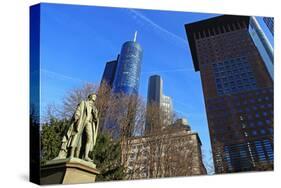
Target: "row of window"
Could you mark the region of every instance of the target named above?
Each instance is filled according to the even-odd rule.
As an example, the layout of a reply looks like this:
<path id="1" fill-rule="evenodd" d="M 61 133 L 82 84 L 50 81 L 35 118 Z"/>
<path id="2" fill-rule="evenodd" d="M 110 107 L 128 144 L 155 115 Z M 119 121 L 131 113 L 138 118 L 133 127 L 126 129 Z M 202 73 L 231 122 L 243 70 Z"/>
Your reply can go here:
<path id="1" fill-rule="evenodd" d="M 245 98 L 248 98 L 252 96 L 260 96 L 261 98 L 260 100 L 264 100 L 262 99 L 263 96 L 261 95 L 265 94 L 269 94 L 273 96 L 273 88 L 269 87 L 271 88 L 257 88 L 255 91 L 251 92 L 244 93 L 240 95 L 241 94 L 237 95 L 233 95 L 232 98 L 235 102 L 238 101 L 238 103 L 241 99 Z M 220 103 L 226 100 L 228 100 L 222 97 L 218 97 L 216 98 L 208 99 L 208 103 L 211 104 L 211 103 L 215 104 L 216 103 Z"/>
<path id="2" fill-rule="evenodd" d="M 238 22 L 236 23 L 228 24 L 206 29 L 206 30 L 199 31 L 195 33 L 195 39 L 199 39 L 204 41 L 205 40 L 209 40 L 208 36 L 209 37 L 216 36 L 226 35 L 230 32 L 236 32 L 234 31 L 240 30 L 245 27 L 245 24 L 243 23 L 238 23 Z M 231 33 L 230 34 L 229 36 L 231 36 Z"/>
<path id="3" fill-rule="evenodd" d="M 245 57 L 240 57 L 238 58 L 230 59 L 230 60 L 222 62 L 215 63 L 213 64 L 213 68 L 216 85 L 217 90 L 217 94 L 221 96 L 222 95 L 236 93 L 243 91 L 252 90 L 256 88 L 257 86 L 256 80 L 254 78 L 253 73 Z"/>
<path id="4" fill-rule="evenodd" d="M 231 146 L 224 146 L 223 153 L 223 158 L 229 170 L 244 168 L 250 168 L 255 165 L 255 162 L 263 162 L 267 161 L 272 162 L 274 159 L 273 149 L 270 140 L 266 139 L 261 141 L 256 141 L 252 143 L 248 144 L 239 144 Z"/>

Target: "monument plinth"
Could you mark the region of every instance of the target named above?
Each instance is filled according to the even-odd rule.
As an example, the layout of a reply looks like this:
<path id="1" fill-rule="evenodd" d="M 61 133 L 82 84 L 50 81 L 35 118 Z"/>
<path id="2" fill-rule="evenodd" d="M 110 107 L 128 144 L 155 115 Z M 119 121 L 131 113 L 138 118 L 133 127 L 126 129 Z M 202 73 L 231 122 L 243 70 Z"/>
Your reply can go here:
<path id="1" fill-rule="evenodd" d="M 49 161 L 44 165 L 42 166 L 41 171 L 41 182 L 40 182 L 42 185 L 47 184 L 65 184 L 86 183 L 91 183 L 95 182 L 96 176 L 97 175 L 101 173 L 96 169 L 96 165 L 94 163 L 90 162 L 77 158 L 67 158 L 65 159 L 61 159 Z"/>
<path id="2" fill-rule="evenodd" d="M 95 182 L 96 176 L 100 172 L 96 169 L 96 165 L 93 163 L 93 159 L 89 155 L 96 143 L 97 135 L 99 124 L 98 111 L 95 105 L 96 98 L 96 94 L 94 93 L 89 95 L 87 100 L 82 100 L 77 107 L 74 113 L 70 123 L 66 130 L 65 134 L 62 139 L 61 146 L 58 156 L 54 159 L 49 161 L 41 167 L 41 173 L 40 184 L 65 184 L 86 183 L 90 183 Z"/>

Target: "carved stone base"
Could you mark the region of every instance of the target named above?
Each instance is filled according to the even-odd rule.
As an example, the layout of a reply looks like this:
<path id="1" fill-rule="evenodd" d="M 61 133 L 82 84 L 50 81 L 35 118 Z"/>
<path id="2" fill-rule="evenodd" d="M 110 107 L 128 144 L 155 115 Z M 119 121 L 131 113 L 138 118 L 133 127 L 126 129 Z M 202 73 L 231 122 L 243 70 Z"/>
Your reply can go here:
<path id="1" fill-rule="evenodd" d="M 68 184 L 87 183 L 91 183 L 95 182 L 96 175 L 100 174 L 100 172 L 96 169 L 96 165 L 91 162 L 88 162 L 78 158 L 65 158 L 67 159 L 62 159 L 49 161 L 44 165 L 41 168 L 41 173 L 40 184 L 44 185 L 49 184 Z"/>

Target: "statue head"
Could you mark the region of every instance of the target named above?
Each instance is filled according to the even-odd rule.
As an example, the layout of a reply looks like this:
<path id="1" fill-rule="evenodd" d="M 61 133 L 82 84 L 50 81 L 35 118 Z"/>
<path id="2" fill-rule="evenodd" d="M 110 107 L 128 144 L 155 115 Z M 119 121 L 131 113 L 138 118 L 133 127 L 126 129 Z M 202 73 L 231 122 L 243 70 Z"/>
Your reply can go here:
<path id="1" fill-rule="evenodd" d="M 95 93 L 92 93 L 88 95 L 88 100 L 96 101 L 96 97 L 97 97 Z"/>

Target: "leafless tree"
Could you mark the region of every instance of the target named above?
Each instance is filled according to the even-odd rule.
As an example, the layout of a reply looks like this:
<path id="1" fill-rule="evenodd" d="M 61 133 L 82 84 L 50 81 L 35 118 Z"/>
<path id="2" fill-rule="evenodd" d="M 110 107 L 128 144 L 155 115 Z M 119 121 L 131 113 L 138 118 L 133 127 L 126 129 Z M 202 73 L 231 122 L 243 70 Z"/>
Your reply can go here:
<path id="1" fill-rule="evenodd" d="M 97 91 L 98 86 L 94 84 L 88 83 L 80 87 L 74 88 L 70 90 L 69 91 L 63 99 L 62 106 L 62 110 L 58 112 L 60 112 L 62 117 L 69 118 L 71 118 L 76 109 L 77 106 L 81 100 L 86 100 L 89 94 Z"/>
<path id="2" fill-rule="evenodd" d="M 210 150 L 208 151 L 203 150 L 202 153 L 202 158 L 207 171 L 209 175 L 211 175 L 215 174 L 215 171 L 213 162 L 212 151 Z M 206 151 L 208 154 L 207 156 Z"/>
<path id="3" fill-rule="evenodd" d="M 61 111 L 58 110 L 62 117 L 70 118 L 81 100 L 86 99 L 89 94 L 93 92 L 97 92 L 97 98 L 96 105 L 99 111 L 100 127 L 100 131 L 110 133 L 113 139 L 119 139 L 122 147 L 122 157 L 121 161 L 124 165 L 129 179 L 137 178 L 137 174 L 147 173 L 147 178 L 152 178 L 178 176 L 189 175 L 193 174 L 192 169 L 200 156 L 196 153 L 198 149 L 196 145 L 192 144 L 193 140 L 181 134 L 182 128 L 177 128 L 172 125 L 168 125 L 164 120 L 165 116 L 161 108 L 155 104 L 151 104 L 147 105 L 141 97 L 136 95 L 129 95 L 122 93 L 116 93 L 112 92 L 110 86 L 103 82 L 100 86 L 93 84 L 87 84 L 79 88 L 75 88 L 67 93 L 63 101 Z M 132 151 L 132 146 L 136 145 L 136 138 L 140 140 L 138 144 L 140 148 L 136 151 Z M 132 165 L 128 165 L 129 159 L 132 154 L 136 159 Z M 146 123 L 150 124 L 151 129 L 144 134 L 144 128 Z M 51 105 L 49 111 L 51 115 L 54 108 Z"/>
<path id="4" fill-rule="evenodd" d="M 145 136 L 129 138 L 128 142 L 129 147 L 126 148 L 124 158 L 124 163 L 127 171 L 128 179 L 153 178 L 165 177 L 182 176 L 194 175 L 204 173 L 201 171 L 203 165 L 201 159 L 201 149 L 199 144 L 195 135 L 187 136 L 187 130 L 184 126 L 168 125 L 164 124 L 167 121 L 163 121 L 164 115 L 163 117 L 164 112 L 155 104 L 149 104 L 146 109 L 146 124 L 148 124 L 149 130 L 145 132 Z"/>
<path id="5" fill-rule="evenodd" d="M 125 136 L 130 136 L 130 134 L 142 134 L 141 129 L 136 127 L 143 127 L 144 123 L 145 115 L 145 106 L 143 100 L 139 96 L 135 95 L 127 95 L 123 93 L 113 93 L 110 86 L 104 82 L 100 85 L 88 83 L 80 87 L 74 88 L 68 91 L 64 97 L 61 104 L 50 104 L 46 107 L 44 115 L 44 119 L 48 120 L 52 117 L 56 117 L 62 119 L 70 119 L 75 111 L 78 105 L 82 100 L 86 100 L 90 93 L 96 93 L 97 95 L 96 106 L 99 112 L 100 127 L 100 131 L 106 131 L 112 134 L 118 132 L 118 135 Z M 113 126 L 106 127 L 106 124 L 112 124 Z"/>

